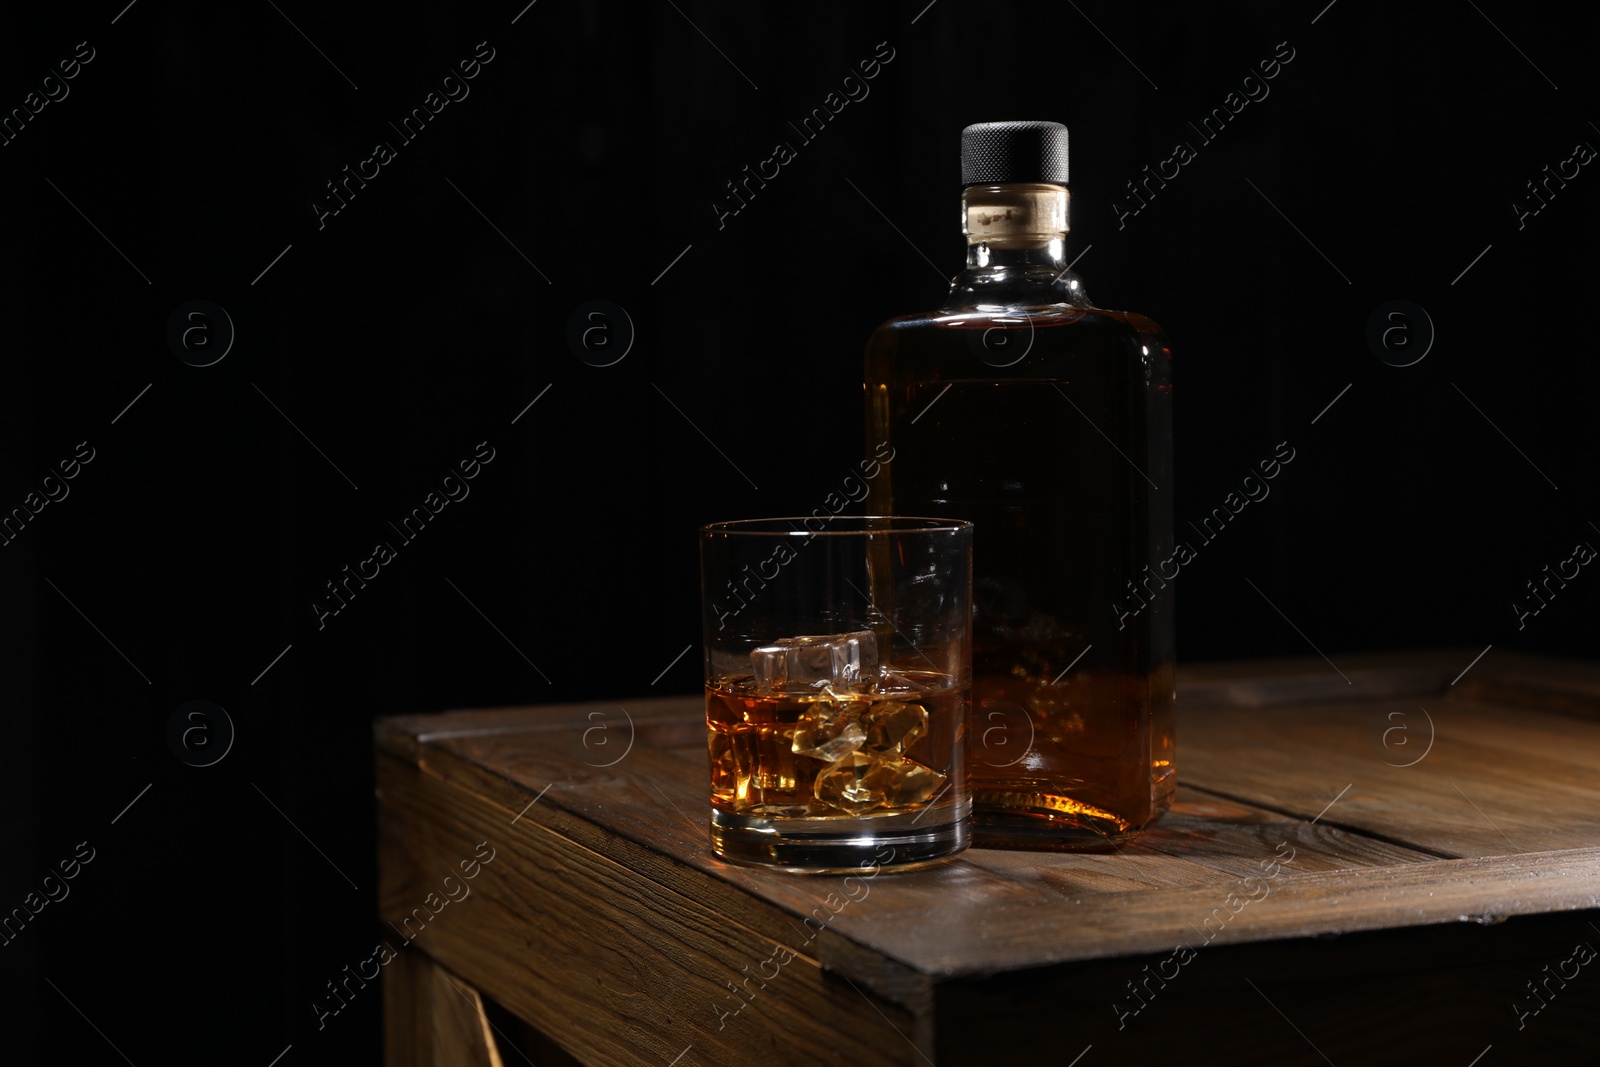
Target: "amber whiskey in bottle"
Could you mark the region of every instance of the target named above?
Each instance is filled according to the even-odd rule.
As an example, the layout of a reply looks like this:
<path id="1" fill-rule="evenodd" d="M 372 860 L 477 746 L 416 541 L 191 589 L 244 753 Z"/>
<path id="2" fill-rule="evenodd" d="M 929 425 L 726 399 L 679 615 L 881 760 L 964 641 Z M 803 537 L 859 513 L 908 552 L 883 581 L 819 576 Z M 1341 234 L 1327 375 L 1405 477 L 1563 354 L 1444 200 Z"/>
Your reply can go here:
<path id="1" fill-rule="evenodd" d="M 939 310 L 890 319 L 874 331 L 865 350 L 868 452 L 889 445 L 894 457 L 869 484 L 871 513 L 949 517 L 974 521 L 973 701 L 965 739 L 977 845 L 1044 849 L 1102 849 L 1132 837 L 1169 807 L 1175 786 L 1173 587 L 1161 564 L 1172 556 L 1171 356 L 1158 325 L 1141 315 L 1095 308 L 1068 263 L 1067 130 L 1054 122 L 997 122 L 963 130 L 963 217 L 968 257 Z"/>

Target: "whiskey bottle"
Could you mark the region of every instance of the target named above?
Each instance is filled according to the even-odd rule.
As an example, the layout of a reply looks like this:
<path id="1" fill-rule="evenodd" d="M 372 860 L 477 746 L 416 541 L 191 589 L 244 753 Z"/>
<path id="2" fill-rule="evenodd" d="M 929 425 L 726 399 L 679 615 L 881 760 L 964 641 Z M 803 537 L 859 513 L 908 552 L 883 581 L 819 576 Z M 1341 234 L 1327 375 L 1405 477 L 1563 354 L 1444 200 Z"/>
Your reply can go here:
<path id="1" fill-rule="evenodd" d="M 1140 315 L 1095 308 L 1068 262 L 1068 131 L 1058 123 L 1017 121 L 969 125 L 962 134 L 962 204 L 968 258 L 939 310 L 889 319 L 870 336 L 865 356 L 868 450 L 890 446 L 894 457 L 870 483 L 870 512 L 974 521 L 973 700 L 965 737 L 977 845 L 1045 849 L 1103 849 L 1131 838 L 1169 807 L 1175 787 L 1173 573 L 1170 352 L 1156 323 Z"/>

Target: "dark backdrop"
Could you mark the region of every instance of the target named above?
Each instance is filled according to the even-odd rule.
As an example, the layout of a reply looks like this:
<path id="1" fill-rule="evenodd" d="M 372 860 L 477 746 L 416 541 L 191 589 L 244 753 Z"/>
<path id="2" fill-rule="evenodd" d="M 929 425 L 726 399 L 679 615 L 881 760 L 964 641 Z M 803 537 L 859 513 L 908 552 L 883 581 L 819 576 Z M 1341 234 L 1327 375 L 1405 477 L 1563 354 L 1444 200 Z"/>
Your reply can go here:
<path id="1" fill-rule="evenodd" d="M 0 509 L 56 494 L 0 548 L 7 717 L 0 910 L 10 911 L 85 840 L 95 859 L 1 951 L 6 1063 L 269 1063 L 376 1063 L 381 994 L 371 988 L 319 1031 L 309 1001 L 375 941 L 371 719 L 461 706 L 693 692 L 699 676 L 694 528 L 707 520 L 811 511 L 860 458 L 860 345 L 879 319 L 936 305 L 960 262 L 958 139 L 963 124 L 1009 117 L 1064 120 L 1073 133 L 1073 257 L 1097 303 L 1145 312 L 1164 324 L 1176 349 L 1176 511 L 1181 535 L 1286 440 L 1297 458 L 1177 580 L 1180 658 L 1327 654 L 1445 645 L 1593 656 L 1599 579 L 1583 574 L 1521 626 L 1511 604 L 1524 583 L 1600 536 L 1594 464 L 1593 248 L 1600 179 L 1572 158 L 1579 141 L 1597 147 L 1592 23 L 1518 4 L 981 4 L 956 1 L 763 7 L 688 0 L 381 5 L 108 3 L 8 16 L 0 44 L 0 108 L 23 108 L 0 150 L 8 357 L 0 370 Z M 221 763 L 186 767 L 168 743 L 168 718 L 190 699 L 224 707 L 237 735 Z M 568 344 L 569 320 L 591 299 L 624 308 L 636 335 L 620 363 L 594 367 Z M 410 544 L 388 530 L 476 450 L 493 456 Z M 1437 334 L 1421 363 L 1392 367 L 1368 341 L 1369 319 L 1388 301 L 1410 302 L 1390 346 Z M 718 197 L 781 140 L 797 157 L 719 226 Z M 465 60 L 492 53 L 410 142 L 393 127 Z M 321 619 L 312 601 L 385 539 L 398 556 Z M 1137 210 L 1125 187 L 1181 140 L 1196 154 Z M 788 127 L 843 87 L 858 95 L 808 144 Z M 1192 128 L 1237 89 L 1256 95 L 1207 142 Z M 210 301 L 189 339 L 173 345 L 168 322 L 190 300 Z M 348 167 L 378 172 L 339 206 L 325 187 Z M 1524 184 L 1564 165 L 1537 212 Z M 886 49 L 893 55 L 864 86 L 843 79 Z M 1262 60 L 1293 50 L 1272 79 L 1244 84 Z"/>

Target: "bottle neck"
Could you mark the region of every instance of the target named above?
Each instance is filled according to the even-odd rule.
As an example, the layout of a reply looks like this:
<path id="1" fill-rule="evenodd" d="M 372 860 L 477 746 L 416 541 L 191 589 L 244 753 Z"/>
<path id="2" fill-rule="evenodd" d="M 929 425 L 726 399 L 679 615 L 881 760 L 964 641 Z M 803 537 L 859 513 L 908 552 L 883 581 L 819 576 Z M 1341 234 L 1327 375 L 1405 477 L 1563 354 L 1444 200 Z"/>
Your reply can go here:
<path id="1" fill-rule="evenodd" d="M 963 231 L 968 239 L 967 268 L 974 269 L 1029 267 L 1065 268 L 1065 238 L 1069 229 L 1068 216 L 1069 193 L 1065 186 L 1039 183 L 974 184 L 964 188 L 962 196 Z"/>
<path id="2" fill-rule="evenodd" d="M 962 193 L 963 230 L 968 240 L 967 266 L 953 280 L 943 311 L 999 310 L 1066 305 L 1091 307 L 1079 277 L 1067 270 L 1066 247 L 1069 195 L 1064 185 L 1037 183 L 1005 183 L 967 185 Z"/>

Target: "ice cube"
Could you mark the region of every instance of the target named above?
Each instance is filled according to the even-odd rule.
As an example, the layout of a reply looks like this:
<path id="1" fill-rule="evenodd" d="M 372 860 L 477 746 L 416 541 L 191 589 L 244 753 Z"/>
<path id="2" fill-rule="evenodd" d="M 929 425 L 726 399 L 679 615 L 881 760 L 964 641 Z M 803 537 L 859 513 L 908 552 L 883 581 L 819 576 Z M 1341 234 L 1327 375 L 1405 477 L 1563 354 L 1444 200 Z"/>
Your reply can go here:
<path id="1" fill-rule="evenodd" d="M 857 750 L 841 758 L 817 776 L 813 791 L 818 800 L 851 814 L 862 814 L 873 808 L 906 809 L 926 801 L 943 786 L 948 776 L 909 759 L 877 756 Z"/>
<path id="2" fill-rule="evenodd" d="M 854 751 L 835 762 L 817 776 L 814 785 L 814 794 L 818 800 L 853 814 L 881 805 L 883 798 L 868 781 L 868 775 L 881 762 L 864 753 Z"/>
<path id="3" fill-rule="evenodd" d="M 930 691 L 928 686 L 907 675 L 885 667 L 873 681 L 871 691 L 875 694 L 887 699 L 916 698 L 918 694 L 926 694 Z"/>
<path id="4" fill-rule="evenodd" d="M 860 748 L 867 736 L 861 717 L 868 707 L 865 702 L 830 698 L 812 703 L 801 713 L 795 724 L 791 750 L 796 754 L 826 761 L 831 763 Z"/>
<path id="5" fill-rule="evenodd" d="M 866 718 L 865 748 L 875 755 L 901 756 L 927 732 L 928 714 L 922 705 L 889 701 L 872 704 Z"/>
<path id="6" fill-rule="evenodd" d="M 870 630 L 831 635 L 785 637 L 753 650 L 750 655 L 754 685 L 756 693 L 807 693 L 831 687 L 847 690 L 868 685 L 878 677 L 879 670 L 875 637 Z"/>
<path id="7" fill-rule="evenodd" d="M 939 790 L 946 780 L 946 775 L 908 759 L 876 760 L 871 768 L 862 777 L 860 788 L 880 798 L 881 806 L 898 809 L 910 807 L 925 802 Z"/>

